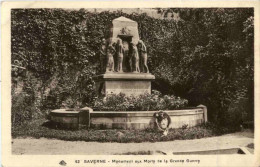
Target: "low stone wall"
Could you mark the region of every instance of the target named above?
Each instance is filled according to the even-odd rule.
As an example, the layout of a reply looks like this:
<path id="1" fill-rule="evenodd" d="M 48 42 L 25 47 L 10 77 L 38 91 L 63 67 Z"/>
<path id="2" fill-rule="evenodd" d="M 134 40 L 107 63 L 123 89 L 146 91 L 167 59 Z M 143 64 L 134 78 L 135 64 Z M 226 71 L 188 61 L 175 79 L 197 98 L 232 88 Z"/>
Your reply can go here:
<path id="1" fill-rule="evenodd" d="M 72 109 L 57 109 L 50 112 L 50 117 L 51 121 L 52 121 L 62 128 L 73 129 L 77 129 L 81 123 L 82 126 L 83 125 L 87 125 L 85 126 L 90 127 L 90 123 L 89 125 L 90 119 L 90 112 L 94 111 L 91 108 L 87 107 L 84 108 L 76 110 Z"/>
<path id="2" fill-rule="evenodd" d="M 156 111 L 100 111 L 92 111 L 94 112 L 90 112 L 90 127 L 92 128 L 105 129 L 135 129 L 140 130 L 138 129 L 153 128 L 154 126 L 154 121 L 155 121 L 153 116 Z M 165 112 L 170 116 L 171 120 L 170 128 L 180 128 L 185 125 L 185 126 L 192 127 L 198 125 L 207 121 L 207 115 L 206 108 L 205 106 L 191 109 L 179 110 L 167 110 L 163 112 Z"/>
<path id="3" fill-rule="evenodd" d="M 133 129 L 137 130 L 149 128 L 153 128 L 155 120 L 153 116 L 156 111 L 93 111 L 90 107 L 86 107 L 79 110 L 69 110 L 63 109 L 53 110 L 50 115 L 51 115 L 51 120 L 65 128 L 78 128 L 79 124 L 85 125 L 90 128 L 107 129 Z M 198 125 L 202 123 L 207 122 L 207 107 L 201 105 L 196 108 L 179 110 L 164 110 L 170 116 L 171 120 L 170 128 L 181 128 L 184 126 L 192 127 Z"/>
<path id="4" fill-rule="evenodd" d="M 50 116 L 51 121 L 55 122 L 57 125 L 58 126 L 62 128 L 74 129 L 78 128 L 79 124 L 79 111 L 71 110 L 61 109 L 58 109 L 51 111 Z"/>

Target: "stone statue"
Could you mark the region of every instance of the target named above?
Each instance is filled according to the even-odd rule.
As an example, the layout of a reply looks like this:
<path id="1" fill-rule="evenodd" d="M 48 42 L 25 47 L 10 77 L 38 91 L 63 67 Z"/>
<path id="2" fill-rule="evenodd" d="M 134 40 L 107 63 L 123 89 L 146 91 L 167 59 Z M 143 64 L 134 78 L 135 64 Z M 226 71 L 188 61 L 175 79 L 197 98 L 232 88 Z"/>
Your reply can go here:
<path id="1" fill-rule="evenodd" d="M 140 66 L 141 72 L 145 73 L 149 73 L 149 70 L 147 64 L 147 50 L 145 45 L 143 41 L 141 40 L 139 40 L 137 45 L 139 53 L 140 59 Z"/>
<path id="2" fill-rule="evenodd" d="M 109 44 L 107 48 L 107 61 L 106 68 L 106 72 L 114 72 L 114 57 L 113 57 L 115 53 L 115 50 L 112 44 Z"/>
<path id="3" fill-rule="evenodd" d="M 123 51 L 123 47 L 122 40 L 119 38 L 118 37 L 116 48 L 117 63 L 116 71 L 119 72 L 123 72 L 123 64 L 122 66 L 123 62 L 123 56 L 124 58 Z"/>
<path id="4" fill-rule="evenodd" d="M 106 41 L 103 37 L 101 44 L 99 53 L 100 63 L 100 69 L 101 73 L 105 72 L 106 62 Z"/>
<path id="5" fill-rule="evenodd" d="M 138 50 L 135 44 L 131 42 L 130 44 L 131 46 L 131 52 L 132 66 L 132 72 L 136 73 L 140 72 L 139 65 L 139 57 Z"/>

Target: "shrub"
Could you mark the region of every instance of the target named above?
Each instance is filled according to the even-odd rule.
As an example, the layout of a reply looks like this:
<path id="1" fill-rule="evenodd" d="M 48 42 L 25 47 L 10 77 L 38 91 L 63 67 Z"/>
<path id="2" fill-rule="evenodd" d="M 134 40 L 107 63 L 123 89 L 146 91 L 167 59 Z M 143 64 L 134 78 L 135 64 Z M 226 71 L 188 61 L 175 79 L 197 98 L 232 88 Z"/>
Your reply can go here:
<path id="1" fill-rule="evenodd" d="M 158 91 L 153 90 L 151 95 L 147 93 L 137 96 L 132 95 L 130 96 L 126 96 L 126 95 L 122 93 L 118 94 L 111 94 L 106 97 L 97 99 L 94 104 L 94 110 L 103 111 L 142 111 L 163 110 L 167 110 L 184 108 L 188 104 L 188 100 L 184 99 L 179 98 L 181 97 L 176 97 L 173 95 L 164 95 L 164 96 Z"/>
<path id="2" fill-rule="evenodd" d="M 12 99 L 12 121 L 13 125 L 19 125 L 26 120 L 27 120 L 31 119 L 32 115 L 32 111 L 34 110 L 34 105 L 31 105 L 30 95 L 29 97 L 28 94 L 24 93 L 20 93 L 18 96 L 14 96 Z"/>
<path id="3" fill-rule="evenodd" d="M 37 81 L 33 75 L 29 73 L 27 73 L 27 79 L 23 79 L 20 77 L 17 78 L 16 83 L 12 83 L 11 88 L 11 93 L 12 97 L 11 102 L 12 102 L 11 109 L 11 116 L 12 126 L 14 126 L 19 125 L 25 121 L 26 121 L 30 120 L 34 118 L 35 119 L 39 118 L 43 116 L 43 114 L 40 110 L 40 100 L 39 96 L 37 92 L 39 87 L 38 85 L 39 85 Z"/>

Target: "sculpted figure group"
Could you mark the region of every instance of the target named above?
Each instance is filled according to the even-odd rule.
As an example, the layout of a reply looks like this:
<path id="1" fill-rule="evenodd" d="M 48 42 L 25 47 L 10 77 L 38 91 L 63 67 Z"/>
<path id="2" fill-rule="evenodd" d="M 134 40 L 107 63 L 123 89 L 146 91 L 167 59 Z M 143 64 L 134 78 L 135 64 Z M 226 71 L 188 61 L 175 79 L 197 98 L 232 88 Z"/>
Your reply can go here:
<path id="1" fill-rule="evenodd" d="M 107 44 L 106 40 L 102 39 L 100 50 L 100 59 L 101 73 L 106 72 L 106 73 L 111 72 L 122 72 L 145 73 L 149 73 L 148 67 L 147 64 L 147 50 L 145 45 L 143 41 L 139 40 L 137 45 L 133 44 L 135 43 L 130 42 L 129 47 L 130 48 L 126 51 L 124 48 L 122 39 L 118 38 L 116 43 L 111 43 Z"/>

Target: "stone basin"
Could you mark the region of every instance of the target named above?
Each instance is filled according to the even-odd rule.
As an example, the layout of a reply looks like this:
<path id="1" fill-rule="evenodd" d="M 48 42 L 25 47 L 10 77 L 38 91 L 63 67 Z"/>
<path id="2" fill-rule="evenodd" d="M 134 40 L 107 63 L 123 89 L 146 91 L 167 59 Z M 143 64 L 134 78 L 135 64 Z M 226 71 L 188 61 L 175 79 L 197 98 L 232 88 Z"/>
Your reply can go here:
<path id="1" fill-rule="evenodd" d="M 92 109 L 87 107 L 80 109 L 56 109 L 51 111 L 50 113 L 50 117 L 51 121 L 55 123 L 58 126 L 62 128 L 71 129 L 76 129 L 78 128 L 80 124 L 87 125 L 88 127 L 87 123 L 89 122 L 89 112 L 93 110 Z"/>
<path id="2" fill-rule="evenodd" d="M 154 113 L 159 111 L 94 111 L 90 113 L 90 127 L 92 128 L 103 129 L 121 129 L 140 130 L 148 128 L 154 128 Z M 205 109 L 198 107 L 197 108 L 178 110 L 167 110 L 163 111 L 165 112 L 170 116 L 171 120 L 172 123 L 170 124 L 169 128 L 182 128 L 183 126 L 192 127 L 199 125 L 205 122 L 206 122 L 206 114 L 207 114 Z"/>
<path id="3" fill-rule="evenodd" d="M 78 128 L 80 124 L 85 125 L 89 128 L 102 129 L 127 129 L 140 130 L 148 128 L 154 128 L 154 113 L 159 111 L 93 111 L 90 107 L 86 107 L 81 109 L 76 110 L 72 109 L 59 109 L 51 111 L 50 115 L 51 117 L 51 121 L 55 122 L 58 125 L 64 128 Z M 201 124 L 207 122 L 207 108 L 202 105 L 194 108 L 179 110 L 164 110 L 170 117 L 172 122 L 168 128 L 182 128 L 183 126 L 188 127 L 193 127 Z"/>

